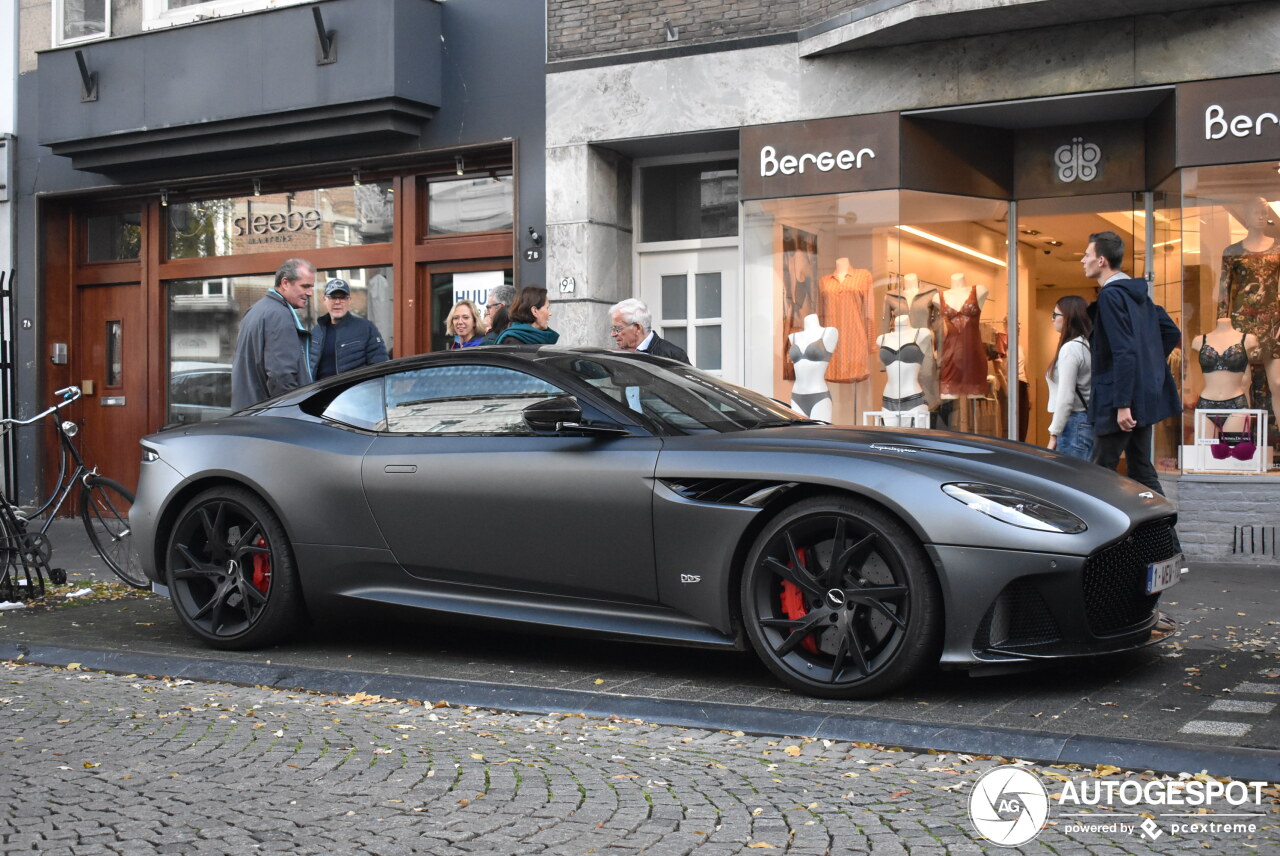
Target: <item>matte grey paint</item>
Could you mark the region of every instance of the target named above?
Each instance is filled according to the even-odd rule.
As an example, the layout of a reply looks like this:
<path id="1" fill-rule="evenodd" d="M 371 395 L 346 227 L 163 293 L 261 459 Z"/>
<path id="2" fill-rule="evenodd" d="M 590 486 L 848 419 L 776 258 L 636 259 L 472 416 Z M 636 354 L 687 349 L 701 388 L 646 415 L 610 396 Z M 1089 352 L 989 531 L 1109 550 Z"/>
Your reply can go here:
<path id="1" fill-rule="evenodd" d="M 946 604 L 943 665 L 959 667 L 1014 660 L 974 653 L 973 634 L 991 602 L 1010 580 L 1029 574 L 1046 575 L 1062 601 L 1050 604 L 1065 630 L 1086 633 L 1078 575 L 1087 556 L 1126 537 L 1136 526 L 1173 514 L 1168 502 L 1125 477 L 1030 445 L 945 432 L 796 426 L 718 434 L 654 437 L 633 424 L 631 437 L 528 437 L 494 438 L 379 436 L 325 423 L 297 409 L 319 388 L 344 385 L 385 371 L 458 360 L 517 365 L 574 392 L 595 418 L 613 409 L 608 400 L 539 364 L 532 349 L 485 349 L 406 358 L 331 379 L 264 404 L 258 412 L 151 436 L 143 443 L 160 451 L 161 459 L 145 464 L 131 520 L 147 573 L 159 581 L 161 557 L 144 546 L 164 539 L 165 518 L 208 478 L 237 480 L 260 492 L 277 511 L 295 546 L 307 603 L 323 610 L 353 599 L 670 642 L 743 647 L 736 623 L 736 581 L 742 560 L 764 521 L 803 495 L 852 493 L 878 503 L 903 520 L 920 539 L 935 566 Z M 1089 526 L 1084 533 L 1068 535 L 1017 528 L 971 510 L 942 492 L 941 483 L 984 482 L 1020 490 L 1072 511 Z M 756 479 L 796 484 L 763 509 L 691 502 L 659 482 L 679 478 Z M 1126 650 L 1150 642 L 1154 617 L 1146 625 L 1106 639 L 1071 639 L 1021 659 Z M 386 464 L 415 464 L 413 473 L 386 473 Z M 681 573 L 701 576 L 698 583 L 681 583 Z M 614 411 L 620 424 L 629 422 L 626 411 Z"/>

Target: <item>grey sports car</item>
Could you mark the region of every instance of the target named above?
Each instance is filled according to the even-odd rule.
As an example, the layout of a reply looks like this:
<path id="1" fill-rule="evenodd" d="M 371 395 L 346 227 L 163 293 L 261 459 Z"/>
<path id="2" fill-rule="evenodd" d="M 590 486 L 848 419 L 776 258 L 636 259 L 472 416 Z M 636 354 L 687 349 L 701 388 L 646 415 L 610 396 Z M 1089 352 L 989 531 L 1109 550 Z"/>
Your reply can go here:
<path id="1" fill-rule="evenodd" d="M 1174 509 L 1160 496 L 1115 473 L 1034 446 L 937 431 L 832 427 L 804 419 L 774 401 L 677 363 L 641 355 L 583 349 L 494 347 L 408 357 L 331 378 L 218 420 L 175 428 L 144 438 L 142 476 L 130 519 L 147 575 L 167 589 L 181 623 L 211 647 L 248 648 L 279 642 L 302 623 L 360 602 L 495 619 L 665 643 L 753 650 L 780 680 L 806 693 L 843 699 L 883 694 L 932 666 L 1000 671 L 1036 661 L 1126 651 L 1164 638 L 1172 624 L 1157 610 L 1161 591 L 1179 579 Z"/>

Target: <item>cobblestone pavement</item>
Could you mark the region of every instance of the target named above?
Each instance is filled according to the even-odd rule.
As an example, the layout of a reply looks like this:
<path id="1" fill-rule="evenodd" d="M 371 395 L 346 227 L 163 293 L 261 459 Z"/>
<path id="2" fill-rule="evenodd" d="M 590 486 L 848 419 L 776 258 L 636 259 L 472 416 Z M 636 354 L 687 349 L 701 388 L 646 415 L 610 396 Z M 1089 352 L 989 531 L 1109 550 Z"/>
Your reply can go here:
<path id="1" fill-rule="evenodd" d="M 1053 797 L 1069 782 L 1078 787 L 1101 782 L 1148 784 L 1157 777 L 1103 768 L 1029 767 L 1050 794 L 1049 826 L 1030 842 L 1010 851 L 977 838 L 967 814 L 968 797 L 981 774 L 1008 761 L 951 754 L 917 754 L 861 744 L 660 727 L 633 720 L 520 715 L 420 701 L 325 695 L 92 672 L 9 663 L 0 672 L 0 854 L 39 852 L 42 856 L 163 853 L 434 854 L 733 854 L 756 850 L 795 853 L 947 854 L 985 852 L 1131 854 L 1280 853 L 1280 791 L 1268 785 L 1260 801 L 1194 818 L 1207 827 L 1176 834 L 1164 807 L 1099 809 L 1087 818 L 1073 817 Z M 1153 814 L 1157 837 L 1081 826 L 1141 823 L 1140 810 Z M 1221 830 L 1232 822 L 1255 831 Z"/>

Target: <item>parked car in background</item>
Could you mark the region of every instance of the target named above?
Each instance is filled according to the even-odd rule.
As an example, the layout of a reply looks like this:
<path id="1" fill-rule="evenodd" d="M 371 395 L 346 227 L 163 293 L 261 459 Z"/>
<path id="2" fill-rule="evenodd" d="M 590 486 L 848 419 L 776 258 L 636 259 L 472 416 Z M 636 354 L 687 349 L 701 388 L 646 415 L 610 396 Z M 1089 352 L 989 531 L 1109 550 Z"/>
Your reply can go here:
<path id="1" fill-rule="evenodd" d="M 231 365 L 221 363 L 189 361 L 176 361 L 171 364 L 171 377 L 169 391 L 169 424 L 191 424 L 221 418 L 231 413 Z"/>

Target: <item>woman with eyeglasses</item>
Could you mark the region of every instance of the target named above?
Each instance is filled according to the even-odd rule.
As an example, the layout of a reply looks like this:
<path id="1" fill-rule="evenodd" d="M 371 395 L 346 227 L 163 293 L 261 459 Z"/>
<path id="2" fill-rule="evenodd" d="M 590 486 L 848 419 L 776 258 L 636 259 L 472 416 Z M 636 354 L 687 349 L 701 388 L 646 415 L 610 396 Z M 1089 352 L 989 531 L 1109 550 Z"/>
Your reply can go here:
<path id="1" fill-rule="evenodd" d="M 1051 317 L 1054 330 L 1059 334 L 1058 348 L 1046 374 L 1049 391 L 1048 411 L 1054 415 L 1049 430 L 1048 448 L 1084 460 L 1091 460 L 1094 443 L 1093 427 L 1088 414 L 1088 405 L 1091 392 L 1091 351 L 1088 343 L 1091 327 L 1086 301 L 1079 296 L 1069 295 L 1058 300 Z"/>
<path id="2" fill-rule="evenodd" d="M 560 334 L 549 327 L 551 311 L 547 289 L 536 286 L 527 286 L 520 289 L 509 308 L 510 325 L 498 336 L 496 344 L 526 344 L 543 345 L 556 344 Z"/>

